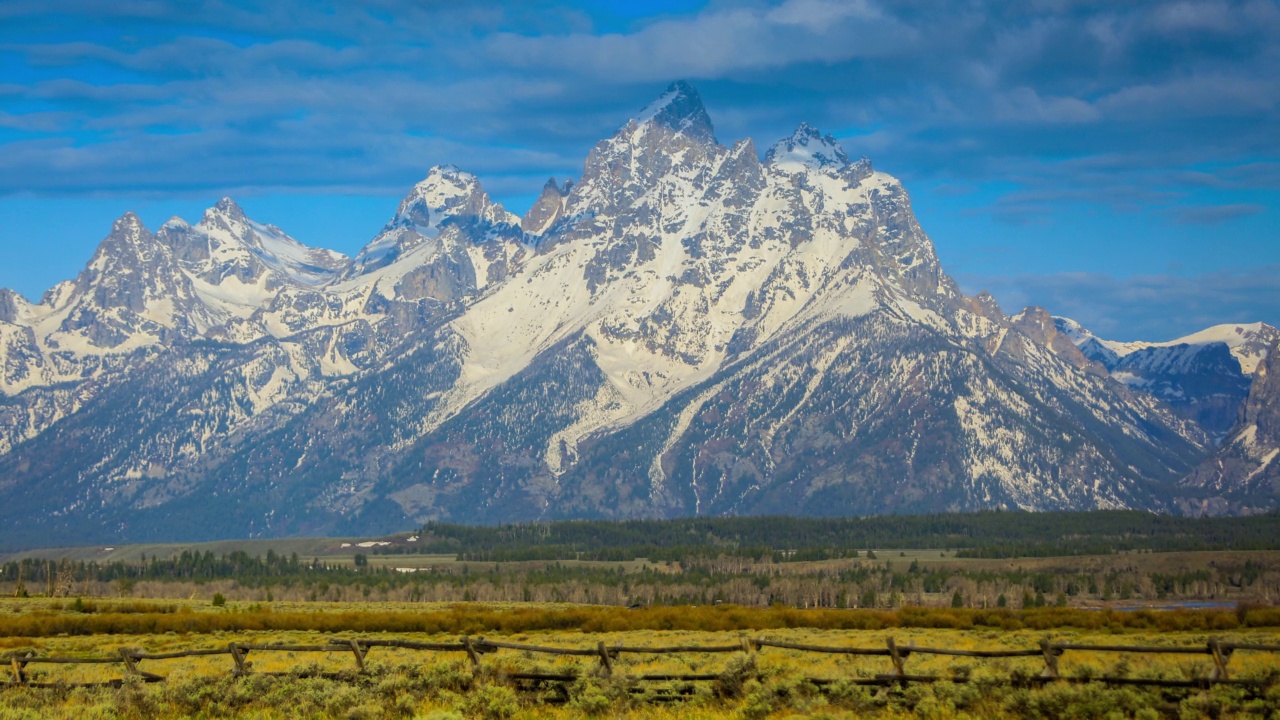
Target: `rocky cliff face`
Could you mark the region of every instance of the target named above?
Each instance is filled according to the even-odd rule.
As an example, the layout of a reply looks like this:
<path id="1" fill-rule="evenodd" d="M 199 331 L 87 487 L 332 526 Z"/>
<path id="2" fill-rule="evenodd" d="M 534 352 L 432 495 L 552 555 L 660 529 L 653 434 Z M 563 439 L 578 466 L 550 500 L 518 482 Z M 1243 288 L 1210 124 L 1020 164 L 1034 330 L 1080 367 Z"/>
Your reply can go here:
<path id="1" fill-rule="evenodd" d="M 1181 508 L 1192 513 L 1257 512 L 1275 508 L 1280 495 L 1280 442 L 1280 343 L 1270 349 L 1256 367 L 1247 397 L 1239 408 L 1237 420 L 1228 438 L 1216 452 L 1200 464 L 1181 484 L 1188 494 L 1178 499 Z"/>
<path id="2" fill-rule="evenodd" d="M 524 219 L 490 201 L 475 178 L 453 167 L 435 168 L 411 190 L 383 230 L 353 259 L 304 246 L 223 200 L 194 227 L 175 219 L 153 234 L 124 217 L 80 279 L 52 290 L 40 304 L 0 294 L 5 397 L 0 402 L 0 517 L 17 518 L 0 542 L 40 544 L 55 531 L 78 541 L 384 531 L 435 518 L 467 521 L 740 513 L 874 513 L 986 508 L 1170 507 L 1173 483 L 1202 458 L 1210 441 L 1197 425 L 1112 377 L 1038 309 L 1007 319 L 990 296 L 965 298 L 945 273 L 898 180 L 848 156 L 834 139 L 804 124 L 761 156 L 750 139 L 721 146 L 694 88 L 678 82 L 589 154 L 578 183 L 550 184 Z"/>
<path id="3" fill-rule="evenodd" d="M 564 216 L 566 199 L 573 186 L 573 181 L 569 180 L 560 186 L 554 177 L 548 180 L 541 194 L 534 204 L 521 220 L 521 229 L 528 235 L 532 237 L 539 237 L 549 232 L 557 222 Z"/>

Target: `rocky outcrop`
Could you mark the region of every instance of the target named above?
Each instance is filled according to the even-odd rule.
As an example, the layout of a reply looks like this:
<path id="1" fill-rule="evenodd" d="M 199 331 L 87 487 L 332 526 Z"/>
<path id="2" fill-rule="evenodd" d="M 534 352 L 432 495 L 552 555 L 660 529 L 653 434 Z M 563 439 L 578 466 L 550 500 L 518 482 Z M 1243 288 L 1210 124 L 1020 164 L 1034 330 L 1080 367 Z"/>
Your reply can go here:
<path id="1" fill-rule="evenodd" d="M 552 177 L 546 183 L 539 197 L 521 220 L 521 228 L 527 235 L 540 236 L 547 232 L 564 216 L 565 200 L 573 186 L 573 182 L 569 179 L 562 185 L 557 184 L 556 178 Z"/>

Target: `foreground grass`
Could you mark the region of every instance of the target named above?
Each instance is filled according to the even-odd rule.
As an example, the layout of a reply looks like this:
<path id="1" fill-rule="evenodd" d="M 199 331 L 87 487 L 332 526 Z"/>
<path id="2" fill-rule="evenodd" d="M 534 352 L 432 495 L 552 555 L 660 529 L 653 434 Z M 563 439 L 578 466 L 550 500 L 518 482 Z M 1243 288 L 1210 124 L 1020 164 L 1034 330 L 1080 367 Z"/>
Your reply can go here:
<path id="1" fill-rule="evenodd" d="M 0 688 L 0 720 L 11 718 L 398 718 L 567 718 L 576 717 L 663 718 L 865 717 L 888 718 L 1125 718 L 1280 717 L 1280 687 L 1256 697 L 1236 688 L 1167 691 L 1060 683 L 1038 688 L 1012 686 L 1009 678 L 1031 678 L 1044 668 L 1039 657 L 984 660 L 914 655 L 907 660 L 908 673 L 967 677 L 972 681 L 880 689 L 837 683 L 823 692 L 805 679 L 850 680 L 890 672 L 887 658 L 828 655 L 767 648 L 753 655 L 688 653 L 675 656 L 623 656 L 614 662 L 615 676 L 649 673 L 707 673 L 721 676 L 714 682 L 646 684 L 636 696 L 625 680 L 597 678 L 595 660 L 505 650 L 484 657 L 478 675 L 461 654 L 376 648 L 366 657 L 367 674 L 356 674 L 350 653 L 253 652 L 251 676 L 232 679 L 230 658 L 221 656 L 145 662 L 142 669 L 167 676 L 167 682 L 114 689 Z M 1203 645 L 1211 635 L 1233 642 L 1280 644 L 1280 631 L 1273 629 L 1167 632 L 1109 628 L 1001 629 L 896 628 L 876 630 L 839 630 L 800 627 L 752 631 L 633 630 L 590 632 L 574 629 L 488 633 L 513 642 L 578 648 L 617 644 L 646 646 L 727 644 L 747 635 L 801 643 L 882 648 L 890 635 L 899 644 L 964 649 L 1033 648 L 1041 638 L 1084 644 Z M 307 630 L 71 636 L 9 639 L 4 642 L 51 655 L 104 656 L 123 646 L 157 652 L 196 647 L 221 647 L 232 641 L 256 644 L 315 644 L 330 637 Z M 1208 657 L 1071 652 L 1061 659 L 1062 675 L 1076 678 L 1106 675 L 1175 679 L 1206 677 L 1212 669 Z M 119 666 L 29 666 L 35 680 L 72 683 L 119 677 Z M 580 678 L 566 690 L 520 691 L 504 678 L 509 672 L 572 672 Z M 1240 652 L 1231 661 L 1232 678 L 1265 679 L 1280 675 L 1280 656 Z M 450 633 L 358 633 L 362 636 L 435 641 L 456 640 Z M 691 693 L 677 703 L 653 703 L 655 694 L 676 691 Z M 338 674 L 333 680 L 300 676 L 318 671 Z"/>
<path id="2" fill-rule="evenodd" d="M 569 687 L 567 694 L 518 692 L 496 675 L 474 678 L 463 663 L 444 662 L 425 666 L 390 666 L 373 663 L 368 674 L 338 679 L 254 676 L 234 680 L 227 676 L 190 676 L 152 685 L 127 685 L 119 689 L 4 689 L 0 695 L 0 719 L 65 718 L 69 720 L 168 718 L 434 718 L 543 718 L 604 717 L 631 718 L 761 718 L 814 717 L 839 718 L 1142 718 L 1199 718 L 1276 717 L 1280 693 L 1251 698 L 1234 689 L 1172 693 L 1095 685 L 1053 685 L 1038 689 L 1014 688 L 1004 683 L 979 679 L 967 684 L 942 683 L 878 690 L 848 684 L 831 686 L 825 694 L 790 671 L 764 668 L 756 678 L 727 673 L 724 681 L 700 684 L 687 699 L 675 704 L 657 704 L 644 695 L 633 695 L 623 682 L 583 677 Z"/>
<path id="3" fill-rule="evenodd" d="M 0 720 L 36 718 L 427 718 L 746 718 L 1188 718 L 1280 718 L 1280 684 L 1258 695 L 1236 688 L 1165 690 L 1062 683 L 1036 687 L 1026 682 L 1044 669 L 1041 658 L 973 659 L 913 654 L 907 661 L 907 673 L 969 678 L 969 682 L 872 689 L 843 682 L 891 672 L 888 658 L 818 654 L 768 648 L 752 654 L 625 655 L 614 661 L 614 679 L 597 677 L 597 660 L 505 650 L 484 657 L 478 674 L 461 654 L 376 648 L 366 658 L 367 673 L 358 674 L 350 652 L 253 651 L 249 677 L 231 677 L 232 660 L 224 655 L 142 662 L 142 670 L 166 676 L 166 682 L 110 688 L 71 688 L 68 684 L 120 678 L 120 665 L 30 665 L 31 680 L 65 684 L 51 689 L 0 687 Z M 632 646 L 725 645 L 750 637 L 820 645 L 884 647 L 891 636 L 898 645 L 984 650 L 1036 647 L 1041 639 L 1079 644 L 1202 646 L 1212 637 L 1236 643 L 1280 644 L 1280 610 L 1242 607 L 1234 611 L 1111 612 L 1050 608 L 1027 611 L 905 608 L 893 611 L 850 611 L 720 606 L 636 609 L 563 605 L 292 604 L 212 606 L 191 601 L 13 599 L 0 601 L 0 648 L 55 656 L 104 657 L 125 646 L 154 653 L 225 646 L 229 643 L 314 645 L 352 637 L 396 637 L 427 642 L 454 641 L 463 634 L 544 646 L 591 648 L 599 642 Z M 1204 655 L 1147 655 L 1070 651 L 1060 659 L 1061 674 L 1069 678 L 1116 676 L 1183 680 L 1209 676 L 1212 662 Z M 1280 655 L 1240 651 L 1230 661 L 1231 677 L 1267 681 L 1280 677 Z M 521 690 L 505 677 L 512 672 L 574 673 L 579 679 L 564 689 Z M 628 684 L 624 676 L 654 673 L 718 675 L 716 682 Z M 821 692 L 809 679 L 836 681 Z"/>

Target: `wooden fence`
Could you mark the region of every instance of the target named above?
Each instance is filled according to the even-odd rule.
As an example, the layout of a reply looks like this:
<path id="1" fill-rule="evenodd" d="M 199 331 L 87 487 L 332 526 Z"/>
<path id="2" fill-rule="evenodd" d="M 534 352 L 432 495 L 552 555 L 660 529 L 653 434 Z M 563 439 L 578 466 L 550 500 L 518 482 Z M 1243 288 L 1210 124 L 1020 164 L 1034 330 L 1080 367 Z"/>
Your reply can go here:
<path id="1" fill-rule="evenodd" d="M 576 672 L 501 672 L 507 680 L 537 684 L 574 682 L 586 671 L 606 677 L 615 676 L 614 661 L 626 654 L 743 653 L 753 664 L 757 653 L 771 649 L 856 656 L 888 657 L 892 671 L 870 677 L 830 678 L 805 678 L 819 687 L 841 682 L 859 685 L 905 685 L 911 683 L 970 682 L 969 674 L 945 675 L 910 674 L 905 665 L 911 655 L 932 655 L 982 659 L 1040 657 L 1044 664 L 1043 672 L 1031 677 L 1010 677 L 1008 681 L 1038 684 L 1053 682 L 1101 682 L 1106 684 L 1206 689 L 1214 685 L 1231 685 L 1265 689 L 1280 679 L 1274 670 L 1267 679 L 1231 679 L 1228 666 L 1236 651 L 1280 653 L 1280 646 L 1210 640 L 1203 646 L 1164 646 L 1096 645 L 1041 641 L 1038 648 L 987 650 L 960 650 L 897 644 L 891 636 L 883 647 L 851 647 L 804 644 L 763 638 L 745 638 L 723 645 L 651 647 L 618 645 L 608 646 L 601 640 L 593 648 L 548 647 L 464 636 L 453 642 L 421 642 L 403 639 L 358 638 L 354 639 L 328 639 L 322 644 L 258 644 L 233 642 L 224 647 L 152 653 L 122 647 L 115 655 L 92 657 L 41 656 L 30 651 L 5 654 L 13 673 L 6 686 L 47 687 L 121 686 L 128 678 L 143 682 L 162 682 L 166 677 L 142 670 L 139 663 L 217 655 L 230 655 L 232 675 L 243 676 L 253 672 L 248 657 L 252 653 L 282 652 L 301 653 L 351 653 L 356 674 L 366 672 L 365 659 L 373 648 L 392 648 L 439 653 L 465 653 L 477 675 L 485 673 L 482 656 L 504 650 L 559 656 L 578 656 L 598 660 L 594 668 L 578 668 Z M 1066 676 L 1059 673 L 1059 659 L 1068 652 L 1205 655 L 1213 659 L 1212 673 L 1206 677 L 1178 680 L 1173 679 L 1085 675 Z M 94 683 L 34 682 L 27 677 L 26 667 L 37 664 L 120 664 L 124 677 Z M 725 674 L 655 674 L 615 675 L 632 682 L 695 682 L 720 680 Z M 295 673 L 299 676 L 343 677 L 343 673 L 310 672 Z"/>

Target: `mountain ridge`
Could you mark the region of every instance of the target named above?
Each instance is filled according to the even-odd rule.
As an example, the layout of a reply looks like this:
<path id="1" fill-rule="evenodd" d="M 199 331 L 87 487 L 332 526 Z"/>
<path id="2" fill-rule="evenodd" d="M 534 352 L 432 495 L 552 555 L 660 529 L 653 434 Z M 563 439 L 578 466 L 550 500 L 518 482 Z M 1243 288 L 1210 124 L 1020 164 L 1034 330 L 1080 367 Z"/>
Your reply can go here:
<path id="1" fill-rule="evenodd" d="M 274 227 L 250 221 L 231 200 L 216 204 L 196 226 L 173 220 L 152 235 L 133 215 L 121 218 L 83 275 L 35 304 L 0 293 L 0 351 L 5 369 L 0 420 L 0 517 L 35 516 L 22 535 L 0 532 L 0 544 L 56 531 L 95 539 L 372 532 L 438 519 L 490 522 L 565 517 L 625 517 L 788 512 L 808 514 L 936 511 L 993 507 L 1177 509 L 1175 485 L 1213 448 L 1208 434 L 1148 391 L 1119 382 L 1044 311 L 1031 309 L 1007 318 L 990 295 L 967 298 L 944 271 L 900 181 L 847 154 L 833 138 L 803 123 L 760 157 L 751 139 L 721 146 L 695 89 L 675 82 L 659 99 L 592 148 L 576 181 L 551 182 L 523 219 L 491 201 L 473 174 L 439 165 L 409 191 L 386 226 L 353 258 L 304 246 Z M 122 271 L 103 274 L 94 264 L 115 262 Z"/>

